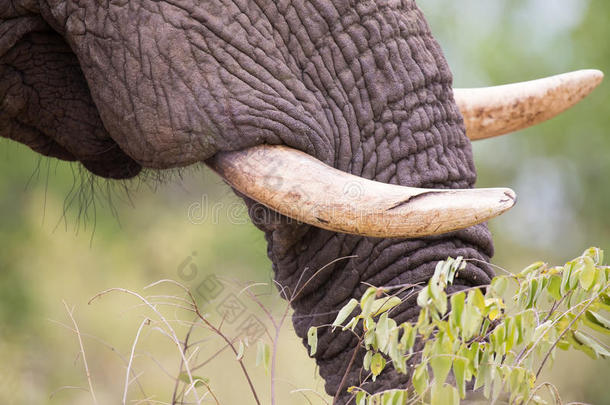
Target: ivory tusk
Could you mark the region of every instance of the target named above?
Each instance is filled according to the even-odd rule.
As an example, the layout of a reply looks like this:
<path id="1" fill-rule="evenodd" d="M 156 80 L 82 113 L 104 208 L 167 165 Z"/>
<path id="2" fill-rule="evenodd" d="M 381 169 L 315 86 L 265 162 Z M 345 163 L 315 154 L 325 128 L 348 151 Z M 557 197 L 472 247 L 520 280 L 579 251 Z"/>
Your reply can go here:
<path id="1" fill-rule="evenodd" d="M 477 89 L 454 89 L 455 100 L 464 118 L 467 136 L 472 140 L 478 140 L 497 136 L 523 129 L 540 123 L 550 119 L 570 108 L 590 94 L 602 81 L 604 76 L 600 70 L 581 70 L 573 72 L 527 82 Z"/>
<path id="2" fill-rule="evenodd" d="M 393 238 L 398 237 L 412 238 L 449 232 L 468 227 L 486 221 L 503 213 L 515 205 L 516 197 L 512 190 L 504 188 L 480 189 L 423 189 L 399 186 L 368 180 L 337 170 L 302 152 L 285 146 L 262 145 L 240 151 L 218 153 L 206 163 L 238 191 L 272 209 L 290 218 L 332 231 L 371 237 Z"/>

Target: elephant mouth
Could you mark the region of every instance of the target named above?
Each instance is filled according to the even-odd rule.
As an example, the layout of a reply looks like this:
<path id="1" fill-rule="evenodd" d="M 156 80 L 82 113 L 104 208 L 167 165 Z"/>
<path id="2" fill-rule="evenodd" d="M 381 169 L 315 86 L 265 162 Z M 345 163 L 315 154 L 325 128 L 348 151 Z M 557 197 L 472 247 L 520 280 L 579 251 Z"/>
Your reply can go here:
<path id="1" fill-rule="evenodd" d="M 219 153 L 205 162 L 239 192 L 275 211 L 295 220 L 328 230 L 368 237 L 393 238 L 411 238 L 442 234 L 470 227 L 487 221 L 509 210 L 517 202 L 515 193 L 507 188 L 441 190 L 399 186 L 369 180 L 337 170 L 300 151 L 280 145 L 260 145 L 240 151 Z M 538 80 L 482 89 L 454 89 L 454 96 L 465 122 L 467 135 L 472 140 L 489 138 L 529 127 L 554 117 L 582 100 L 600 84 L 604 74 L 596 70 L 583 70 Z"/>

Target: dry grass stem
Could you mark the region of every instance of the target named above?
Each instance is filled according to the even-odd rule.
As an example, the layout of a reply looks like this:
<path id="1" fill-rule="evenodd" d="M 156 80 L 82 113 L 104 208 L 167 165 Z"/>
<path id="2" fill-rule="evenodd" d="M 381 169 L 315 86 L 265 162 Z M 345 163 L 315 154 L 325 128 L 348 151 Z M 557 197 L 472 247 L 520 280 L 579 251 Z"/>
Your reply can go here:
<path id="1" fill-rule="evenodd" d="M 89 391 L 92 398 L 93 403 L 96 405 L 98 404 L 93 387 L 91 376 L 88 365 L 85 352 L 81 334 L 77 323 L 73 315 L 74 308 L 70 309 L 65 301 L 62 301 L 67 312 L 74 326 L 74 329 L 77 336 L 80 348 L 80 353 L 82 357 L 85 370 L 89 387 Z"/>

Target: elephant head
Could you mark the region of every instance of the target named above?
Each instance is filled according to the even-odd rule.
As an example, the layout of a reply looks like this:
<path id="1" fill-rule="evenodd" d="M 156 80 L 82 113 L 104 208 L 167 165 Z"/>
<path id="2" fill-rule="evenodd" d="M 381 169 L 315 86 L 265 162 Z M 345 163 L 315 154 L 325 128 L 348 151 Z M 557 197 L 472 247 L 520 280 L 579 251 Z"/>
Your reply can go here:
<path id="1" fill-rule="evenodd" d="M 304 339 L 310 326 L 330 324 L 338 311 L 351 297 L 359 298 L 368 285 L 383 286 L 412 285 L 411 293 L 430 278 L 438 261 L 462 255 L 468 262 L 452 288 L 486 285 L 494 274 L 488 262 L 493 254 L 492 238 L 484 222 L 510 208 L 516 199 L 509 189 L 472 190 L 476 177 L 469 140 L 506 133 L 547 119 L 582 99 L 602 80 L 599 71 L 585 71 L 534 82 L 481 90 L 453 90 L 451 70 L 414 0 L 105 0 L 4 0 L 0 6 L 0 135 L 23 143 L 43 155 L 76 161 L 96 175 L 115 179 L 132 178 L 145 169 L 167 169 L 205 162 L 224 177 L 244 198 L 254 223 L 265 232 L 276 281 L 293 304 L 295 332 Z M 360 384 L 359 370 L 347 368 L 358 342 L 352 334 L 321 330 L 316 359 L 328 393 L 347 403 L 346 386 Z M 388 369 L 374 382 L 364 386 L 370 392 L 406 384 L 407 378 Z M 414 299 L 408 297 L 394 313 L 397 322 L 415 318 L 419 311 Z"/>

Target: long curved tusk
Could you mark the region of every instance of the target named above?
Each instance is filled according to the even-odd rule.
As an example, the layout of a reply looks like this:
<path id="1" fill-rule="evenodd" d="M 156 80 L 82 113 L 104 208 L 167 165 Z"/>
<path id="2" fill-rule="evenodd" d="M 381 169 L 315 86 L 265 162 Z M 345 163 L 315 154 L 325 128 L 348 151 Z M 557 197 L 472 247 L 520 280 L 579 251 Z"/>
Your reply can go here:
<path id="1" fill-rule="evenodd" d="M 516 202 L 514 191 L 505 188 L 485 189 L 421 189 L 382 183 L 365 179 L 337 170 L 302 152 L 283 146 L 260 145 L 242 151 L 218 153 L 206 163 L 236 189 L 247 196 L 290 218 L 332 231 L 366 236 L 387 238 L 400 237 L 411 238 L 444 233 L 468 227 L 488 220 L 501 214 L 511 208 Z"/>
<path id="2" fill-rule="evenodd" d="M 497 136 L 529 127 L 550 119 L 570 108 L 590 94 L 602 81 L 604 76 L 600 70 L 581 70 L 573 72 L 527 82 L 477 89 L 454 89 L 455 100 L 464 118 L 467 136 L 472 140 L 478 140 Z"/>

